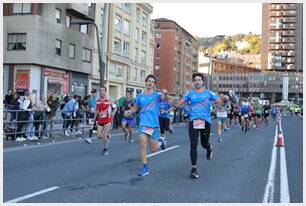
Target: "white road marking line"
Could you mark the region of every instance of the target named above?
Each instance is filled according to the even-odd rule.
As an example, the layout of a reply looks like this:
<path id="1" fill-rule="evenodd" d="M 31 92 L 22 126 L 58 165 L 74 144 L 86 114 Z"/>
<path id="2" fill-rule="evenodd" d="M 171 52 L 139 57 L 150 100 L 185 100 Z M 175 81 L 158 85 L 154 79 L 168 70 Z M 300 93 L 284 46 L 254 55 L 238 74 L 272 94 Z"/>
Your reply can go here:
<path id="1" fill-rule="evenodd" d="M 174 149 L 178 147 L 179 147 L 179 145 L 175 145 L 175 146 L 170 147 L 164 150 L 159 151 L 151 154 L 146 156 L 148 157 L 147 158 L 151 157 L 164 152 Z"/>
<path id="2" fill-rule="evenodd" d="M 16 203 L 24 200 L 29 199 L 36 196 L 49 192 L 60 188 L 58 186 L 54 186 L 43 190 L 41 190 L 37 192 L 33 193 L 20 197 L 16 198 L 12 200 L 7 201 L 4 203 Z"/>
<path id="3" fill-rule="evenodd" d="M 280 203 L 290 203 L 290 199 L 288 181 L 287 169 L 286 160 L 285 147 L 281 147 L 280 150 Z M 280 118 L 279 128 L 280 126 L 280 131 L 283 133 L 281 125 L 281 120 Z M 284 140 L 284 135 L 282 136 L 283 140 L 283 144 L 285 145 Z"/>
<path id="4" fill-rule="evenodd" d="M 276 163 L 277 147 L 275 147 L 275 145 L 277 141 L 277 127 L 276 125 L 275 136 L 272 151 L 270 166 L 267 183 L 266 184 L 263 200 L 263 203 L 270 203 L 274 201 L 274 183 L 275 175 Z"/>

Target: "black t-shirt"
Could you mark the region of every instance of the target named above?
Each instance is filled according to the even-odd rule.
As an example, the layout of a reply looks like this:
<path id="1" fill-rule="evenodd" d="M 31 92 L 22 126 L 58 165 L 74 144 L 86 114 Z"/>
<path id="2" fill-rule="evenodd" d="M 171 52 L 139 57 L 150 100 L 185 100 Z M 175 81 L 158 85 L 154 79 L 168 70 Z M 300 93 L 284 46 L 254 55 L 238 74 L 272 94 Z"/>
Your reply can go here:
<path id="1" fill-rule="evenodd" d="M 122 103 L 124 110 L 124 111 L 129 110 L 133 107 L 134 104 L 132 100 L 127 101 L 129 100 L 124 100 L 123 105 Z"/>
<path id="2" fill-rule="evenodd" d="M 263 108 L 264 113 L 267 114 L 268 114 L 271 108 L 270 105 L 264 105 Z"/>

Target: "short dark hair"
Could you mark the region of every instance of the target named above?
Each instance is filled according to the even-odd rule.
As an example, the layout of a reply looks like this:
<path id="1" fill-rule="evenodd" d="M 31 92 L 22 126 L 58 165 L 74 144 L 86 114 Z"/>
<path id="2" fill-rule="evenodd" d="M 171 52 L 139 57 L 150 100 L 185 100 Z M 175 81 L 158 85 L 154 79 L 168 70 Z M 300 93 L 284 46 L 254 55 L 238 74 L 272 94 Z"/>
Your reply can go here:
<path id="1" fill-rule="evenodd" d="M 128 90 L 127 89 L 126 93 L 132 94 L 132 91 Z"/>
<path id="2" fill-rule="evenodd" d="M 150 74 L 146 77 L 145 81 L 146 83 L 149 78 L 153 78 L 155 80 L 155 84 L 157 81 L 156 77 L 152 74 Z"/>
<path id="3" fill-rule="evenodd" d="M 106 89 L 104 90 L 107 91 L 107 88 L 105 86 L 101 86 L 100 89 L 102 88 Z"/>
<path id="4" fill-rule="evenodd" d="M 80 97 L 76 94 L 74 94 L 73 97 L 75 99 L 79 98 Z"/>
<path id="5" fill-rule="evenodd" d="M 201 76 L 203 83 L 204 81 L 204 75 L 202 73 L 196 72 L 197 73 L 193 73 L 192 75 L 192 79 L 194 82 L 195 77 L 199 76 L 200 78 Z"/>

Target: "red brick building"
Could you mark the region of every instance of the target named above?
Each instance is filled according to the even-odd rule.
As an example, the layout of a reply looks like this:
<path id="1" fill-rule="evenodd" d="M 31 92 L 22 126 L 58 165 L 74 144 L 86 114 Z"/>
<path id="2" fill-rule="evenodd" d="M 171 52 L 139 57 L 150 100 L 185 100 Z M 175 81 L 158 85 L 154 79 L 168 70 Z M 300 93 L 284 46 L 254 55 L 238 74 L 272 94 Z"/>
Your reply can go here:
<path id="1" fill-rule="evenodd" d="M 198 71 L 198 49 L 196 43 L 196 39 L 189 33 L 185 29 L 181 27 L 175 22 L 171 20 L 163 18 L 153 20 L 155 25 L 155 38 L 154 61 L 154 75 L 158 77 L 157 87 L 161 89 L 166 88 L 170 93 L 183 95 L 184 93 L 192 88 L 192 73 Z"/>

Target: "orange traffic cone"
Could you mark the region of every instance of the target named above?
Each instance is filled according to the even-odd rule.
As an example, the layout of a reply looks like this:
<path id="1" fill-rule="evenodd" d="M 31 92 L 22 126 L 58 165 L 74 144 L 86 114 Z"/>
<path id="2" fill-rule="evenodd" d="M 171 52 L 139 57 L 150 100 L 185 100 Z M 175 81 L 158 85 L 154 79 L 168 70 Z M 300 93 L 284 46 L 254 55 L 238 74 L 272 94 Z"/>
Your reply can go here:
<path id="1" fill-rule="evenodd" d="M 278 135 L 277 144 L 274 146 L 279 147 L 284 147 L 283 143 L 283 139 L 282 134 L 280 131 Z"/>

